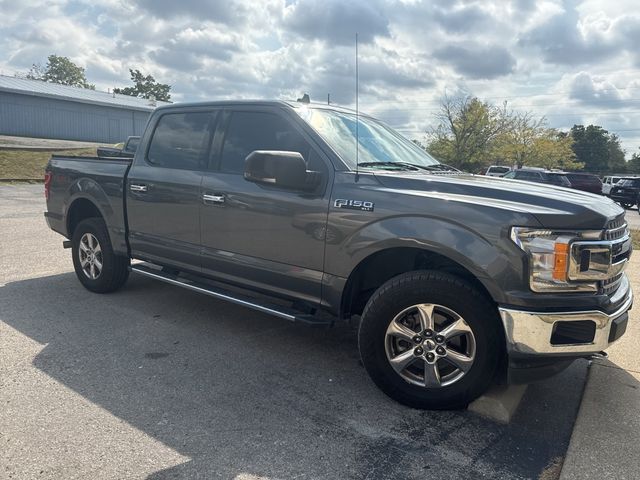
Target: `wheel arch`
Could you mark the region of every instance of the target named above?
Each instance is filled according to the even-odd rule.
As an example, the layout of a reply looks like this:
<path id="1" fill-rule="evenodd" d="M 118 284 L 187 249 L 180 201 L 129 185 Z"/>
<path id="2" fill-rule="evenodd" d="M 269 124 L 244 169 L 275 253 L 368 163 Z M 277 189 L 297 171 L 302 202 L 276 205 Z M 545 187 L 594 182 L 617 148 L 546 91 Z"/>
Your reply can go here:
<path id="1" fill-rule="evenodd" d="M 67 238 L 71 238 L 74 230 L 78 223 L 86 218 L 95 217 L 102 218 L 106 225 L 115 252 L 119 255 L 130 255 L 126 239 L 126 232 L 123 191 L 119 189 L 104 189 L 98 181 L 87 177 L 79 179 L 69 187 L 67 204 L 63 211 L 63 215 L 65 219 L 66 233 Z"/>
<path id="2" fill-rule="evenodd" d="M 70 204 L 67 210 L 66 219 L 67 238 L 71 238 L 75 229 L 80 222 L 88 218 L 98 217 L 104 219 L 103 213 L 93 200 L 83 196 L 81 196 L 74 199 Z"/>
<path id="3" fill-rule="evenodd" d="M 493 303 L 497 303 L 500 291 L 497 285 L 490 279 L 473 272 L 461 263 L 444 254 L 423 248 L 407 246 L 396 246 L 377 251 L 367 256 L 359 262 L 348 277 L 342 292 L 340 307 L 340 314 L 342 318 L 348 318 L 353 315 L 360 315 L 369 298 L 385 282 L 396 276 L 410 271 L 431 269 L 451 273 L 465 280 L 476 288 Z"/>

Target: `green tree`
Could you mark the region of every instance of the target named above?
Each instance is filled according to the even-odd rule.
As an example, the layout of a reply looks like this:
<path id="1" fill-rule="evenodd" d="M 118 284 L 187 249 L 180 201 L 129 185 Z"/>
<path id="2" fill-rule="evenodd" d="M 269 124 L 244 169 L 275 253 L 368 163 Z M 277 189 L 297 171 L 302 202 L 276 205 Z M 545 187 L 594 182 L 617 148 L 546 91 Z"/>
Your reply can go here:
<path id="1" fill-rule="evenodd" d="M 440 124 L 428 134 L 426 149 L 432 154 L 444 162 L 463 170 L 476 171 L 490 162 L 495 140 L 510 128 L 509 119 L 505 108 L 500 108 L 493 106 L 474 97 L 467 96 L 454 98 L 445 97 L 442 103 L 440 113 L 436 115 Z"/>
<path id="2" fill-rule="evenodd" d="M 627 171 L 630 173 L 636 174 L 640 174 L 640 153 L 638 152 L 634 152 L 631 158 L 627 164 Z"/>
<path id="3" fill-rule="evenodd" d="M 583 164 L 575 161 L 575 155 L 572 149 L 573 140 L 570 136 L 551 128 L 547 128 L 547 122 L 545 117 L 537 119 L 529 112 L 510 112 L 510 128 L 497 139 L 494 151 L 494 158 L 501 163 L 509 165 L 569 169 L 573 170 L 582 168 Z"/>
<path id="4" fill-rule="evenodd" d="M 600 126 L 592 125 L 585 126 L 581 125 L 574 125 L 571 130 L 570 133 L 574 140 L 573 149 L 576 155 L 578 161 L 584 164 L 586 170 L 596 173 L 616 172 L 623 173 L 626 167 L 624 156 L 624 152 L 621 147 L 617 135 L 611 134 Z"/>
<path id="5" fill-rule="evenodd" d="M 563 135 L 555 129 L 545 128 L 540 130 L 538 135 L 534 140 L 531 153 L 527 159 L 525 165 L 550 169 L 555 168 L 566 170 L 578 170 L 583 168 L 584 164 L 576 161 L 575 154 L 572 149 L 573 139 L 567 135 Z"/>
<path id="6" fill-rule="evenodd" d="M 85 69 L 75 64 L 67 57 L 52 54 L 48 56 L 48 60 L 45 67 L 39 64 L 33 64 L 26 78 L 41 80 L 47 82 L 79 87 L 95 90 L 95 85 L 88 83 L 85 74 Z"/>
<path id="7" fill-rule="evenodd" d="M 170 94 L 171 86 L 167 84 L 163 84 L 156 81 L 154 77 L 150 75 L 143 75 L 138 69 L 134 70 L 130 69 L 131 80 L 134 84 L 134 87 L 114 88 L 114 93 L 144 98 L 154 98 L 161 101 L 169 101 L 171 97 Z"/>
<path id="8" fill-rule="evenodd" d="M 608 144 L 608 153 L 609 157 L 608 162 L 608 171 L 614 173 L 625 173 L 627 168 L 627 163 L 625 159 L 625 153 L 621 146 L 619 138 L 616 134 L 610 134 Z"/>

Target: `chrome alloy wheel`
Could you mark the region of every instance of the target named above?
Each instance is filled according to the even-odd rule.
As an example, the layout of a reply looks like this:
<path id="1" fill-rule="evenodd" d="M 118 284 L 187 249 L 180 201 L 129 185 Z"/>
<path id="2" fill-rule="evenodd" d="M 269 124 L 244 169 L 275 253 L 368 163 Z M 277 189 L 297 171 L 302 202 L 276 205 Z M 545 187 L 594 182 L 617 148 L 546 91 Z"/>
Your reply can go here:
<path id="1" fill-rule="evenodd" d="M 474 363 L 476 348 L 475 337 L 470 327 L 461 316 L 449 308 L 435 304 L 418 304 L 404 309 L 392 320 L 387 329 L 385 337 L 385 349 L 388 361 L 397 374 L 409 383 L 428 388 L 438 388 L 450 385 L 460 380 L 467 373 Z"/>
<path id="2" fill-rule="evenodd" d="M 95 280 L 101 275 L 103 266 L 103 259 L 101 247 L 96 237 L 90 233 L 85 233 L 81 238 L 78 251 L 80 264 L 84 274 L 90 279 Z"/>

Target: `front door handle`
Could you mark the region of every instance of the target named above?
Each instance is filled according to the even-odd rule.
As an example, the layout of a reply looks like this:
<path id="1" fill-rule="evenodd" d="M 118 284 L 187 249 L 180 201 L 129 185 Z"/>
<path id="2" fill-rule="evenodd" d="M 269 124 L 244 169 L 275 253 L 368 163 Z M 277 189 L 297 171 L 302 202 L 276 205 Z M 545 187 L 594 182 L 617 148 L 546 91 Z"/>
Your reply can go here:
<path id="1" fill-rule="evenodd" d="M 221 204 L 225 202 L 225 198 L 224 195 L 203 194 L 202 198 L 204 203 L 206 204 L 213 203 Z"/>
<path id="2" fill-rule="evenodd" d="M 133 192 L 147 192 L 148 187 L 146 186 L 148 185 L 138 184 L 130 184 L 130 191 Z"/>

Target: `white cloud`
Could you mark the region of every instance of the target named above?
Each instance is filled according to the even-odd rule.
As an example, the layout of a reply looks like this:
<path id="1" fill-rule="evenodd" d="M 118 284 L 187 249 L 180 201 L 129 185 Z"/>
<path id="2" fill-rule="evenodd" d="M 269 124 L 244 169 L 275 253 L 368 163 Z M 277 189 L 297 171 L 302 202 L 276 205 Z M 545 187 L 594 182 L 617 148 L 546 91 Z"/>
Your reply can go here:
<path id="1" fill-rule="evenodd" d="M 333 101 L 348 105 L 354 101 L 354 37 L 357 30 L 360 41 L 361 109 L 381 116 L 409 136 L 417 137 L 432 124 L 442 94 L 464 91 L 496 103 L 507 100 L 511 106 L 547 116 L 552 127 L 570 128 L 574 122 L 599 122 L 605 129 L 619 133 L 629 153 L 640 146 L 640 71 L 640 14 L 629 13 L 637 11 L 637 0 L 502 0 L 493 2 L 437 0 L 357 0 L 346 2 L 335 0 L 230 0 L 225 2 L 190 0 L 106 0 L 102 2 L 50 0 L 0 0 L 0 71 L 11 74 L 28 69 L 35 62 L 45 63 L 48 54 L 65 55 L 87 69 L 88 80 L 103 89 L 129 84 L 129 68 L 138 68 L 173 86 L 175 101 L 232 98 L 297 98 L 303 91 L 322 102 L 330 92 Z"/>

